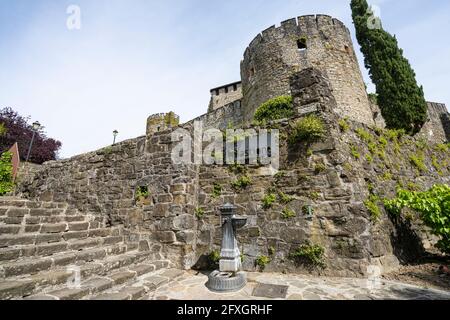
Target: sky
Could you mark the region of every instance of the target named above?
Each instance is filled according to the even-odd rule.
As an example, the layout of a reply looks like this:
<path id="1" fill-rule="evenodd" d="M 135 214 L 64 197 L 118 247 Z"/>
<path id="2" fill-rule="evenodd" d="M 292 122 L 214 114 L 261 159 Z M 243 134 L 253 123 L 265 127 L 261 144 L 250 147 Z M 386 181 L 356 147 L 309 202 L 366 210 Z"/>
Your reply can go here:
<path id="1" fill-rule="evenodd" d="M 9 107 L 43 125 L 48 136 L 62 141 L 63 146 L 58 157 L 65 158 L 102 148 L 112 143 L 114 129 L 119 131 L 118 141 L 145 135 L 146 118 L 151 114 L 172 111 L 180 115 L 182 123 L 206 113 L 210 97 L 209 88 L 240 80 L 239 65 L 246 47 L 257 34 L 268 27 L 290 18 L 307 14 L 328 14 L 341 20 L 354 32 L 348 0 L 164 0 L 0 0 L 0 108 Z M 450 29 L 450 2 L 446 0 L 373 0 L 369 3 L 379 7 L 384 29 L 397 36 L 400 46 L 416 72 L 419 84 L 424 85 L 426 100 L 445 103 L 450 107 L 450 91 L 448 87 L 450 75 L 450 41 L 446 40 Z M 66 11 L 71 4 L 80 7 L 81 29 L 69 29 L 66 22 L 72 15 Z M 363 64 L 363 59 L 354 38 L 355 47 L 369 91 L 374 90 Z"/>

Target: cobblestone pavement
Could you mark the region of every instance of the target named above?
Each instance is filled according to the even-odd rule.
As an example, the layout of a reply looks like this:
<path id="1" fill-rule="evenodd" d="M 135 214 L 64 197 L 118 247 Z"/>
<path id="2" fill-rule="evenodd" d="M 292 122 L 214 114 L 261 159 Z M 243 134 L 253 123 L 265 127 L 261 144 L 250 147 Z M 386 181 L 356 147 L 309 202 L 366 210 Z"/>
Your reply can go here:
<path id="1" fill-rule="evenodd" d="M 246 287 L 239 292 L 222 294 L 212 293 L 204 286 L 207 281 L 207 275 L 193 271 L 187 271 L 176 280 L 159 288 L 148 298 L 159 300 L 265 300 L 269 299 L 294 300 L 373 300 L 384 299 L 407 300 L 450 300 L 450 292 L 414 286 L 381 279 L 376 281 L 372 281 L 364 279 L 344 278 L 318 278 L 299 275 L 291 275 L 264 273 L 247 273 L 248 283 Z"/>

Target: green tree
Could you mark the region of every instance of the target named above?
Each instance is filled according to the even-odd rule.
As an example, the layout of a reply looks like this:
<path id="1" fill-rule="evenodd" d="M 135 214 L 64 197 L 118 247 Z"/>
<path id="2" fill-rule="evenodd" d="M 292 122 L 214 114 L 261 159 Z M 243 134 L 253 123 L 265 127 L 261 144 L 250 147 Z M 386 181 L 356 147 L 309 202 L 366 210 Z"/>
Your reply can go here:
<path id="1" fill-rule="evenodd" d="M 365 65 L 375 86 L 378 97 L 378 103 L 388 128 L 393 129 L 403 129 L 412 134 L 418 133 L 427 119 L 427 107 L 424 95 L 423 88 L 418 86 L 415 73 L 408 61 L 403 55 L 403 51 L 398 47 L 398 43 L 396 37 L 383 30 L 381 23 L 374 15 L 366 0 L 351 0 L 352 15 L 356 30 L 356 36 L 361 48 L 365 61 Z"/>

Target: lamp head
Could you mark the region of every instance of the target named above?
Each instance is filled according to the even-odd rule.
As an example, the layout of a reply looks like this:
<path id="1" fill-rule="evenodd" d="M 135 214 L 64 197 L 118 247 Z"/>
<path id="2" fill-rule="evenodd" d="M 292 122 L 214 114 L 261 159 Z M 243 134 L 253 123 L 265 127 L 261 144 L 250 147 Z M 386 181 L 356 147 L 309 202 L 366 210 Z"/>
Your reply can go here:
<path id="1" fill-rule="evenodd" d="M 37 131 L 38 130 L 41 128 L 41 124 L 37 121 L 33 123 L 32 126 L 33 130 Z"/>

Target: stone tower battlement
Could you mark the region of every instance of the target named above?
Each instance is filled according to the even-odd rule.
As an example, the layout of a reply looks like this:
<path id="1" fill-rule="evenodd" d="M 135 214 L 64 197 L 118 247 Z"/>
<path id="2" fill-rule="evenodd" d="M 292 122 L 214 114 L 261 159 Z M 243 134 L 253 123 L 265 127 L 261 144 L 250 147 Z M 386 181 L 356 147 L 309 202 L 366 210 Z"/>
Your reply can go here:
<path id="1" fill-rule="evenodd" d="M 229 84 L 220 87 L 214 88 L 210 90 L 211 96 L 210 105 L 209 103 L 208 112 L 216 110 L 224 106 L 234 102 L 238 100 L 242 99 L 242 84 L 240 81 Z"/>
<path id="2" fill-rule="evenodd" d="M 279 27 L 272 26 L 256 36 L 245 51 L 243 60 L 241 64 L 241 73 L 243 97 L 244 122 L 251 122 L 255 111 L 263 103 L 269 99 L 277 96 L 290 94 L 289 79 L 293 73 L 312 67 L 316 68 L 322 72 L 329 78 L 337 104 L 337 114 L 370 125 L 374 124 L 373 115 L 370 108 L 365 86 L 354 49 L 350 33 L 346 26 L 341 21 L 326 15 L 308 15 L 284 21 Z"/>
<path id="3" fill-rule="evenodd" d="M 146 133 L 148 136 L 153 134 L 157 132 L 163 131 L 176 126 L 180 123 L 180 119 L 178 115 L 177 116 L 174 112 L 171 112 L 167 113 L 160 113 L 152 115 L 147 118 L 147 122 Z"/>

